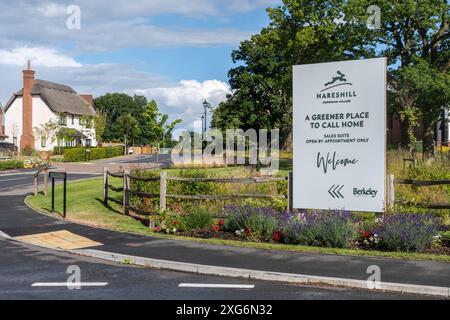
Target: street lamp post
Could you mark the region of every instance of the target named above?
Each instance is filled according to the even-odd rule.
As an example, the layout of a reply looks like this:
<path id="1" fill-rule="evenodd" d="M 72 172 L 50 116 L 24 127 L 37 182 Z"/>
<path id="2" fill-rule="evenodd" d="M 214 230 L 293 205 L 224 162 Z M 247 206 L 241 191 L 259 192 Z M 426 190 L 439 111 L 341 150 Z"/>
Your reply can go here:
<path id="1" fill-rule="evenodd" d="M 207 128 L 207 109 L 211 109 L 211 107 L 210 102 L 209 104 L 206 100 L 206 98 L 203 103 L 204 111 L 204 131 L 206 134 Z"/>
<path id="2" fill-rule="evenodd" d="M 205 125 L 204 124 L 205 120 L 205 116 L 203 115 L 201 116 L 202 122 L 202 141 L 204 138 L 204 128 L 207 126 Z"/>

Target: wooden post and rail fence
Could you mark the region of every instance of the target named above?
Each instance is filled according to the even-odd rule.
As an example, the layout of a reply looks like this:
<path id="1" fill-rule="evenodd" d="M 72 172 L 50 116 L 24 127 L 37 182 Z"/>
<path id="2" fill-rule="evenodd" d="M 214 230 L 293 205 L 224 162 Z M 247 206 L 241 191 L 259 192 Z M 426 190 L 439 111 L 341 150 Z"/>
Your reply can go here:
<path id="1" fill-rule="evenodd" d="M 166 172 L 161 172 L 159 177 L 144 178 L 131 175 L 126 169 L 123 173 L 115 173 L 109 172 L 107 168 L 104 168 L 103 179 L 104 192 L 103 197 L 104 205 L 108 207 L 108 200 L 122 205 L 124 215 L 128 215 L 130 210 L 140 214 L 150 215 L 155 215 L 156 213 L 143 210 L 130 206 L 130 196 L 137 196 L 142 198 L 155 199 L 159 199 L 159 210 L 164 211 L 167 205 L 167 198 L 197 200 L 226 200 L 236 198 L 283 198 L 287 199 L 287 210 L 292 210 L 292 173 L 287 177 L 235 178 L 196 178 L 174 177 L 168 177 Z M 202 182 L 229 183 L 251 184 L 256 183 L 265 183 L 288 180 L 288 190 L 287 194 L 240 194 L 218 195 L 191 195 L 167 194 L 167 181 L 181 181 L 189 183 Z M 159 194 L 140 192 L 131 188 L 131 180 L 145 182 L 149 182 L 160 181 L 160 190 Z M 119 178 L 123 179 L 123 187 L 115 187 L 109 183 L 110 177 Z M 109 196 L 109 190 L 117 192 L 123 192 L 123 199 L 121 201 Z"/>
<path id="2" fill-rule="evenodd" d="M 293 180 L 291 171 L 287 177 L 276 177 L 222 178 L 197 178 L 175 177 L 168 177 L 166 172 L 161 172 L 159 177 L 144 178 L 131 175 L 126 169 L 123 173 L 110 173 L 107 168 L 104 168 L 104 176 L 103 180 L 104 190 L 104 204 L 108 207 L 108 201 L 112 201 L 122 205 L 123 210 L 123 214 L 128 215 L 130 210 L 139 214 L 154 215 L 157 213 L 141 210 L 130 205 L 130 196 L 135 196 L 152 199 L 159 199 L 159 210 L 164 211 L 167 205 L 167 198 L 194 200 L 227 200 L 237 198 L 283 198 L 287 199 L 287 203 L 286 210 L 290 211 L 293 209 L 292 200 Z M 240 194 L 218 195 L 191 195 L 167 194 L 167 181 L 174 181 L 193 182 L 238 183 L 244 184 L 263 183 L 288 180 L 287 194 Z M 395 180 L 393 174 L 389 174 L 387 181 L 387 208 L 393 209 L 395 204 L 395 184 L 420 187 L 442 185 L 450 185 L 450 180 L 414 180 L 410 179 L 400 180 Z M 131 180 L 146 182 L 160 181 L 160 190 L 159 194 L 146 193 L 131 189 Z M 450 209 L 450 204 L 440 204 L 432 203 L 430 204 L 421 204 L 422 208 L 435 209 Z M 123 187 L 115 187 L 109 184 L 109 177 L 123 178 Z M 108 190 L 119 192 L 123 192 L 123 199 L 122 201 L 109 197 Z"/>
<path id="3" fill-rule="evenodd" d="M 389 209 L 393 209 L 396 203 L 395 198 L 395 184 L 402 185 L 409 185 L 417 187 L 421 187 L 443 185 L 450 185 L 450 180 L 412 180 L 414 179 L 395 180 L 394 174 L 389 174 L 387 178 L 387 205 Z M 420 205 L 424 208 L 429 209 L 450 209 L 450 203 L 445 204 L 431 203 L 430 204 L 426 204 Z"/>
<path id="4" fill-rule="evenodd" d="M 42 167 L 41 167 L 35 172 L 33 176 L 34 190 L 34 195 L 37 196 L 39 187 L 39 176 L 42 172 L 44 175 L 44 196 L 46 196 L 48 195 L 48 191 L 49 171 L 49 166 L 47 165 Z"/>
<path id="5" fill-rule="evenodd" d="M 160 177 L 154 177 L 146 178 L 134 176 L 127 170 L 117 173 L 109 172 L 107 168 L 104 168 L 103 177 L 103 201 L 105 206 L 108 206 L 108 201 L 114 202 L 122 206 L 123 210 L 123 214 L 128 215 L 130 210 L 140 214 L 155 215 L 155 212 L 149 212 L 130 206 L 130 197 L 134 195 L 142 198 L 155 199 L 159 198 L 159 210 L 164 211 L 167 205 L 167 198 L 195 200 L 227 200 L 235 198 L 283 198 L 287 199 L 287 203 L 286 210 L 290 211 L 293 209 L 292 200 L 293 180 L 291 171 L 287 177 L 229 178 L 200 178 L 168 177 L 166 172 L 160 172 Z M 177 181 L 192 182 L 239 183 L 247 184 L 258 183 L 265 183 L 279 181 L 288 181 L 287 194 L 241 194 L 219 195 L 189 195 L 167 194 L 167 180 Z M 389 174 L 387 178 L 387 209 L 393 209 L 396 203 L 395 196 L 395 185 L 409 185 L 417 187 L 422 187 L 442 185 L 450 185 L 450 180 L 415 180 L 411 179 L 395 180 L 394 174 Z M 160 181 L 160 190 L 159 194 L 146 193 L 131 189 L 131 180 L 145 182 Z M 39 190 L 39 176 L 43 173 L 44 179 L 44 195 L 48 196 L 49 174 L 49 166 L 42 166 L 33 174 L 34 190 L 35 197 Z M 422 208 L 433 209 L 450 209 L 450 203 L 431 203 L 427 204 L 421 204 Z M 123 185 L 120 187 L 115 187 L 109 183 L 109 177 L 119 178 L 123 179 Z M 123 197 L 121 201 L 109 196 L 109 190 L 117 192 L 123 192 Z"/>

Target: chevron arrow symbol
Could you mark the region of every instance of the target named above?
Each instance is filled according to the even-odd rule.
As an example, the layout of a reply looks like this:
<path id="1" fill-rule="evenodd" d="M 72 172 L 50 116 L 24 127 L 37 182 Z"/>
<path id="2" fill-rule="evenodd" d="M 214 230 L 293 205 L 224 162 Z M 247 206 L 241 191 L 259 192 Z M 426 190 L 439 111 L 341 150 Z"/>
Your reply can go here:
<path id="1" fill-rule="evenodd" d="M 344 186 L 345 185 L 333 185 L 328 191 L 329 194 L 334 198 L 344 198 L 340 191 L 341 191 Z"/>
<path id="2" fill-rule="evenodd" d="M 331 191 L 335 186 L 334 184 L 328 191 L 329 194 L 334 198 L 335 198 L 335 196 Z"/>

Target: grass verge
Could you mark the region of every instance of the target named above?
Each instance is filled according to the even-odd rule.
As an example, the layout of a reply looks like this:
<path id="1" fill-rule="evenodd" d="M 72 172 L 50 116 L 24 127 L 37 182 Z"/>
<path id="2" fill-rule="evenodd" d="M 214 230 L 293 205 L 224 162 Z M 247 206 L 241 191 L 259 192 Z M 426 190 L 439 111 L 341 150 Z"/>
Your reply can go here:
<path id="1" fill-rule="evenodd" d="M 261 249 L 278 250 L 315 253 L 382 257 L 413 260 L 430 260 L 435 261 L 450 262 L 450 256 L 433 254 L 421 253 L 389 252 L 370 250 L 355 250 L 347 249 L 315 247 L 270 243 L 266 243 L 239 241 L 216 239 L 204 239 L 154 233 L 151 230 L 132 218 L 121 214 L 121 206 L 112 202 L 109 208 L 104 206 L 102 200 L 103 195 L 102 190 L 102 178 L 95 178 L 86 180 L 67 183 L 67 219 L 73 222 L 106 229 L 143 235 L 190 241 L 201 243 L 236 246 Z M 30 206 L 40 212 L 45 213 L 50 213 L 51 203 L 51 197 L 46 197 L 41 193 L 36 196 L 28 196 L 25 201 Z M 58 185 L 56 187 L 55 209 L 61 211 L 62 209 L 62 186 Z M 110 178 L 110 183 L 118 187 L 122 185 L 122 179 Z M 110 191 L 110 196 L 121 202 L 121 194 L 116 192 Z"/>

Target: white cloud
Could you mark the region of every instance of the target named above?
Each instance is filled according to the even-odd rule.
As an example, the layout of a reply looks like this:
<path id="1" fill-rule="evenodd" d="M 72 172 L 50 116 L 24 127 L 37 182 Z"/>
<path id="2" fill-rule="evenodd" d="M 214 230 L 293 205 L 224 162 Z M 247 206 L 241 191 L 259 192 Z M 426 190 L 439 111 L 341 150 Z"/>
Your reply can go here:
<path id="1" fill-rule="evenodd" d="M 110 92 L 133 92 L 134 88 L 148 87 L 169 86 L 171 82 L 167 77 L 160 75 L 143 72 L 136 70 L 134 66 L 123 64 L 85 64 L 75 68 L 39 66 L 32 63 L 32 69 L 36 71 L 36 78 L 68 85 L 78 92 L 98 96 Z M 13 93 L 22 88 L 22 71 L 26 65 L 24 60 L 22 65 L 16 64 L 0 64 L 0 101 L 4 106 Z"/>
<path id="2" fill-rule="evenodd" d="M 227 6 L 229 10 L 239 12 L 247 12 L 260 8 L 272 7 L 281 4 L 281 0 L 227 0 Z"/>
<path id="3" fill-rule="evenodd" d="M 174 14 L 182 16 L 201 18 L 202 17 L 215 17 L 226 14 L 230 15 L 236 12 L 248 12 L 257 9 L 280 4 L 282 0 L 176 0 L 136 0 L 125 2 L 122 0 L 79 0 L 75 3 L 81 8 L 83 15 L 89 18 L 94 16 L 98 19 L 105 20 L 109 20 L 112 18 L 143 17 L 151 17 L 163 14 Z M 58 17 L 66 14 L 66 8 L 70 5 L 74 4 L 74 0 L 65 0 L 67 1 L 51 2 L 47 2 L 43 5 L 39 4 L 39 11 L 46 17 Z"/>
<path id="4" fill-rule="evenodd" d="M 61 4 L 53 3 L 47 3 L 37 8 L 38 12 L 42 13 L 45 17 L 49 17 L 51 18 L 56 17 L 67 16 L 67 6 Z"/>
<path id="5" fill-rule="evenodd" d="M 80 64 L 73 60 L 78 67 L 72 68 L 65 66 L 53 66 L 48 63 L 32 63 L 32 67 L 36 72 L 36 78 L 69 85 L 78 92 L 98 96 L 111 92 L 124 92 L 130 94 L 140 94 L 157 101 L 160 111 L 169 115 L 169 120 L 182 119 L 183 123 L 178 127 L 183 129 L 192 128 L 194 121 L 199 121 L 204 109 L 202 103 L 205 99 L 214 107 L 226 99 L 226 95 L 231 93 L 229 85 L 224 82 L 216 80 L 207 80 L 202 82 L 195 80 L 183 80 L 177 83 L 172 82 L 165 76 L 138 71 L 131 65 L 111 63 L 107 64 Z M 16 54 L 22 63 L 13 63 L 8 54 L 3 54 L 4 49 L 0 54 L 0 100 L 4 106 L 12 94 L 22 87 L 22 71 L 27 55 L 21 54 Z M 208 111 L 208 123 L 211 119 L 212 114 Z M 9 59 L 4 59 L 6 55 Z"/>
<path id="6" fill-rule="evenodd" d="M 197 46 L 236 45 L 241 41 L 249 37 L 258 30 L 242 30 L 230 24 L 222 26 L 216 24 L 212 27 L 202 27 L 190 28 L 182 25 L 184 20 L 169 20 L 171 24 L 162 24 L 153 18 L 165 14 L 194 18 L 201 21 L 212 19 L 216 21 L 224 21 L 238 13 L 249 12 L 266 6 L 278 4 L 279 0 L 189 0 L 136 0 L 125 2 L 121 0 L 79 0 L 74 3 L 81 8 L 82 30 L 70 30 L 66 28 L 67 12 L 67 7 L 75 2 L 72 0 L 43 2 L 37 0 L 23 1 L 4 0 L 0 2 L 0 48 L 10 48 L 22 46 L 42 46 L 53 47 L 64 46 L 74 48 L 82 52 L 91 52 L 108 51 L 131 47 L 189 46 L 193 47 Z"/>
<path id="7" fill-rule="evenodd" d="M 82 65 L 70 57 L 60 53 L 54 49 L 42 47 L 21 47 L 10 50 L 0 50 L 0 64 L 22 66 L 26 65 L 26 60 L 32 60 L 33 65 L 37 66 L 52 67 L 81 67 Z"/>
<path id="8" fill-rule="evenodd" d="M 231 93 L 229 84 L 216 80 L 208 80 L 201 82 L 194 80 L 182 80 L 179 84 L 167 87 L 158 87 L 146 89 L 141 89 L 135 90 L 135 93 L 145 95 L 150 99 L 154 99 L 157 101 L 161 111 L 170 115 L 172 120 L 178 118 L 182 119 L 184 128 L 192 127 L 194 122 L 199 120 L 204 111 L 202 103 L 205 99 L 214 107 L 226 99 L 227 94 Z M 209 121 L 211 118 L 211 112 L 207 116 Z"/>
<path id="9" fill-rule="evenodd" d="M 125 22 L 111 22 L 95 26 L 87 26 L 82 28 L 81 32 L 75 34 L 65 31 L 60 31 L 67 34 L 67 36 L 75 40 L 77 49 L 82 51 L 89 52 L 113 50 L 129 47 L 176 47 L 189 46 L 193 47 L 212 46 L 226 44 L 237 44 L 241 41 L 250 37 L 251 33 L 232 29 L 203 30 L 193 29 L 171 29 L 148 25 L 133 21 Z"/>

